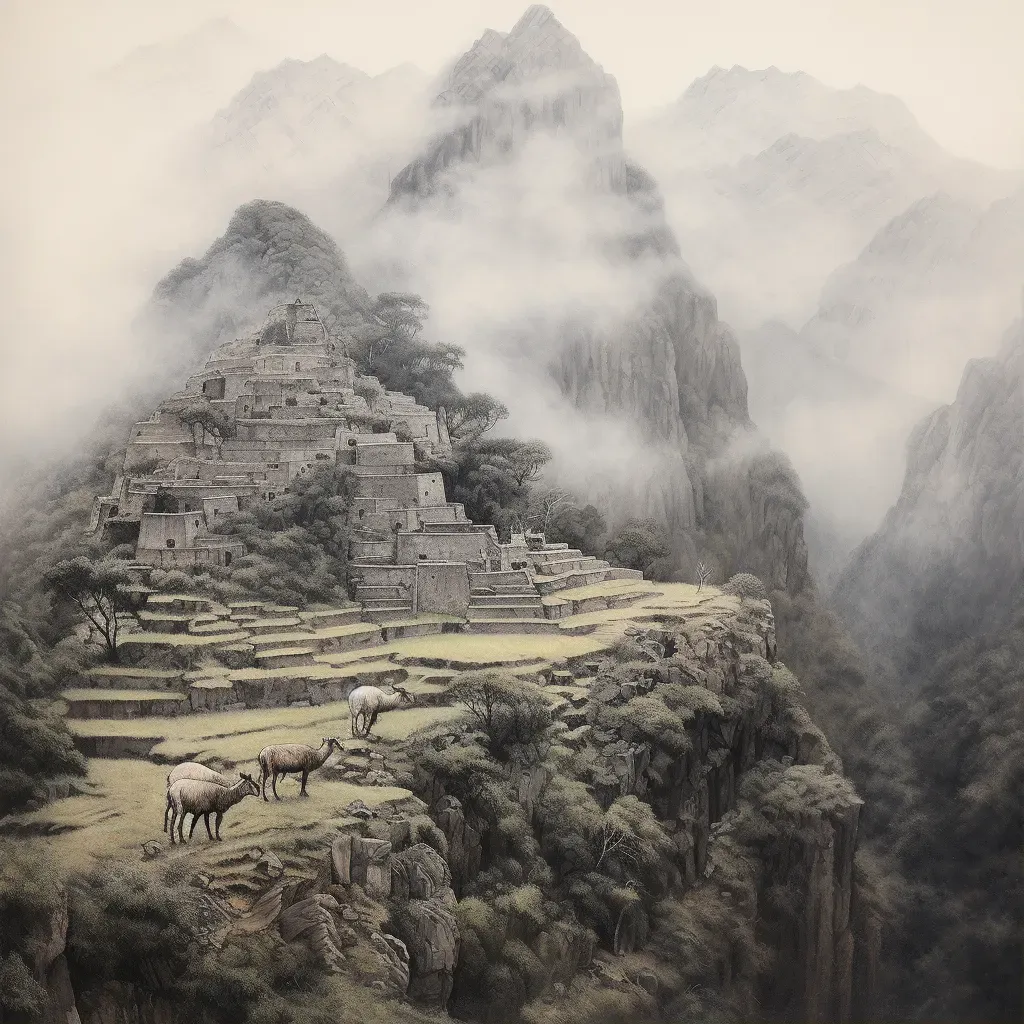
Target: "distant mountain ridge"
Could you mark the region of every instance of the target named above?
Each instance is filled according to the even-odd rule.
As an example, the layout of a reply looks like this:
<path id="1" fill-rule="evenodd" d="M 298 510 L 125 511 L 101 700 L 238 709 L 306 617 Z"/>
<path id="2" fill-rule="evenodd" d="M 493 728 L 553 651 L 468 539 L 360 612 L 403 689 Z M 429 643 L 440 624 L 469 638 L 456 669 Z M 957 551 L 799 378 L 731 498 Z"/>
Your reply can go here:
<path id="1" fill-rule="evenodd" d="M 191 139 L 191 167 L 232 207 L 257 195 L 276 197 L 307 209 L 337 237 L 345 237 L 372 214 L 387 197 L 392 175 L 416 148 L 427 129 L 427 75 L 409 63 L 373 76 L 323 54 L 310 61 L 288 59 L 258 73 Z"/>
<path id="2" fill-rule="evenodd" d="M 745 155 L 753 155 L 771 146 L 777 140 L 790 134 L 813 139 L 868 130 L 876 132 L 883 142 L 926 150 L 938 148 L 900 99 L 860 86 L 849 89 L 833 89 L 801 71 L 786 73 L 773 66 L 757 71 L 737 65 L 729 69 L 714 67 L 704 76 L 695 80 L 675 103 L 669 105 L 657 120 L 674 135 L 671 141 L 682 150 L 688 150 L 695 162 L 705 167 L 715 162 L 733 163 Z"/>
<path id="3" fill-rule="evenodd" d="M 854 258 L 882 225 L 922 197 L 941 190 L 968 203 L 987 205 L 1022 185 L 1023 174 L 996 170 L 951 155 L 929 136 L 901 101 L 862 86 L 847 90 L 830 88 L 807 74 L 737 68 L 715 69 L 691 85 L 677 102 L 627 129 L 627 142 L 664 185 L 668 215 L 682 243 L 683 255 L 720 298 L 724 316 L 741 329 L 779 318 L 796 327 L 809 316 L 828 271 Z"/>
<path id="4" fill-rule="evenodd" d="M 849 626 L 892 685 L 913 686 L 930 666 L 930 654 L 954 646 L 959 639 L 1002 625 L 1024 598 L 1024 320 L 1019 319 L 1007 334 L 997 356 L 968 362 L 955 401 L 934 411 L 919 424 L 910 438 L 907 470 L 900 496 L 877 532 L 862 545 L 837 584 L 835 598 Z"/>

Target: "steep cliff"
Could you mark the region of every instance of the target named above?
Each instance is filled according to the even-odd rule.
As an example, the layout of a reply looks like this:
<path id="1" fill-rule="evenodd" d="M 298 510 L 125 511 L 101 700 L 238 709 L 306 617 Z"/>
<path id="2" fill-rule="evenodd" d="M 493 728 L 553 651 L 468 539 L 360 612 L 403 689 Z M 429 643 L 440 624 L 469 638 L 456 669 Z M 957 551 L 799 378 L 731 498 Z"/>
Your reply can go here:
<path id="1" fill-rule="evenodd" d="M 998 356 L 969 362 L 954 402 L 937 410 L 918 425 L 908 444 L 908 464 L 902 492 L 877 533 L 862 545 L 836 587 L 835 597 L 852 631 L 896 686 L 911 686 L 920 681 L 935 655 L 965 637 L 1003 623 L 1020 598 L 1024 558 L 1024 464 L 1020 442 L 1024 435 L 1024 326 L 1019 322 L 1007 333 Z"/>
<path id="2" fill-rule="evenodd" d="M 622 144 L 622 114 L 617 83 L 585 53 L 576 39 L 542 6 L 532 6 L 507 34 L 488 31 L 451 67 L 434 109 L 443 130 L 394 179 L 377 250 L 365 261 L 369 277 L 420 292 L 440 313 L 438 326 L 468 350 L 467 373 L 485 381 L 513 411 L 510 424 L 543 422 L 561 480 L 602 502 L 619 521 L 630 514 L 655 514 L 679 534 L 677 564 L 689 566 L 696 548 L 708 544 L 709 518 L 705 503 L 720 481 L 707 467 L 736 437 L 751 432 L 738 347 L 730 330 L 718 318 L 715 299 L 697 283 L 680 257 L 654 178 L 630 160 Z M 785 524 L 786 564 L 766 567 L 773 585 L 801 586 L 806 575 L 799 518 Z M 754 555 L 752 549 L 734 544 L 725 560 L 726 573 Z"/>
<path id="3" fill-rule="evenodd" d="M 489 1023 L 571 1020 L 582 1024 L 689 1019 L 839 1021 L 872 1019 L 883 921 L 872 878 L 857 853 L 862 803 L 823 734 L 807 716 L 802 688 L 779 660 L 771 605 L 758 597 L 678 587 L 658 621 L 623 625 L 618 643 L 600 655 L 577 654 L 561 671 L 464 673 L 438 696 L 461 710 L 402 740 L 354 745 L 317 783 L 348 801 L 355 786 L 400 785 L 416 793 L 352 802 L 306 828 L 279 826 L 260 839 L 277 850 L 198 844 L 179 855 L 148 842 L 140 869 L 111 866 L 74 884 L 71 903 L 57 888 L 25 948 L 4 946 L 37 980 L 46 1020 L 154 1024 L 222 1019 L 226 990 L 237 1014 L 262 998 L 289 1022 L 305 1004 L 345 1021 L 422 1020 L 420 1008 Z M 301 968 L 304 994 L 296 995 L 294 977 Z"/>

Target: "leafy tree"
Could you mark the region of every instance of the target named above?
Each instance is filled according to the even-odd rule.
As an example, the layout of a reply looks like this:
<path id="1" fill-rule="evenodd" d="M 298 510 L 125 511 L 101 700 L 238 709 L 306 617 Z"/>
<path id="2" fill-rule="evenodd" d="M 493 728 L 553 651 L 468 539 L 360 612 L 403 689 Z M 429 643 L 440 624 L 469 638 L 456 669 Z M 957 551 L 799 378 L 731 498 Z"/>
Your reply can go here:
<path id="1" fill-rule="evenodd" d="M 72 559 L 60 561 L 44 574 L 44 584 L 57 598 L 69 602 L 80 610 L 89 624 L 89 638 L 102 644 L 108 661 L 117 663 L 119 655 L 119 643 L 122 625 L 125 619 L 135 618 L 140 606 L 140 599 L 132 589 L 135 581 L 128 567 L 122 562 L 112 559 L 92 560 L 85 556 L 79 556 Z"/>
<path id="2" fill-rule="evenodd" d="M 618 531 L 608 543 L 605 554 L 612 562 L 627 568 L 638 569 L 648 575 L 652 564 L 668 555 L 670 548 L 662 526 L 652 519 L 629 519 Z"/>
<path id="3" fill-rule="evenodd" d="M 208 399 L 197 399 L 178 410 L 176 414 L 180 422 L 189 430 L 193 444 L 197 449 L 208 441 L 214 445 L 218 457 L 222 456 L 223 442 L 227 439 L 235 436 L 236 430 L 234 419 L 220 409 L 215 408 Z"/>
<path id="4" fill-rule="evenodd" d="M 566 543 L 571 547 L 587 553 L 601 555 L 604 551 L 604 537 L 607 528 L 605 519 L 597 508 L 591 504 L 581 507 L 570 501 L 556 508 L 550 517 L 545 528 L 545 533 L 548 541 Z"/>
<path id="5" fill-rule="evenodd" d="M 553 458 L 551 448 L 543 441 L 531 440 L 516 442 L 507 446 L 503 454 L 503 460 L 513 478 L 519 486 L 523 487 L 526 483 L 537 479 L 544 467 Z"/>
<path id="6" fill-rule="evenodd" d="M 488 394 L 475 392 L 468 395 L 455 397 L 444 407 L 445 421 L 450 437 L 454 440 L 479 436 L 491 429 L 501 420 L 508 417 L 508 410 L 505 405 Z"/>
<path id="7" fill-rule="evenodd" d="M 234 560 L 230 568 L 217 571 L 235 587 L 272 600 L 301 604 L 311 601 L 344 601 L 347 597 L 345 586 L 348 562 L 349 516 L 354 488 L 353 476 L 346 467 L 329 464 L 291 482 L 289 492 L 222 519 L 217 528 L 221 533 L 239 537 L 246 545 L 246 554 Z"/>
<path id="8" fill-rule="evenodd" d="M 487 737 L 489 751 L 497 760 L 507 760 L 515 747 L 535 747 L 551 723 L 550 704 L 536 688 L 511 674 L 487 671 L 464 674 L 448 691 L 449 699 L 464 706 Z"/>

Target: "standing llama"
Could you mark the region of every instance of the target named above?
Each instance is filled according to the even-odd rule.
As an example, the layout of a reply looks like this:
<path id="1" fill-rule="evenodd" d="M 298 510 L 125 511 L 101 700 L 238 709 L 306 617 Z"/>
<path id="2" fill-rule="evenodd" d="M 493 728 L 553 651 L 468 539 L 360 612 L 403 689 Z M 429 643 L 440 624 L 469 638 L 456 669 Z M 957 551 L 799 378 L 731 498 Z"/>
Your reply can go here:
<path id="1" fill-rule="evenodd" d="M 167 786 L 168 792 L 175 783 L 184 779 L 213 783 L 225 787 L 230 787 L 233 783 L 222 774 L 198 762 L 185 762 L 175 767 L 167 776 Z M 169 800 L 165 809 L 163 831 L 168 832 L 168 820 L 171 809 Z"/>
<path id="2" fill-rule="evenodd" d="M 389 694 L 374 686 L 360 686 L 353 690 L 348 697 L 350 712 L 350 726 L 352 738 L 367 738 L 380 712 L 396 709 L 404 704 L 414 704 L 414 697 L 400 685 L 392 684 L 393 693 Z"/>
<path id="3" fill-rule="evenodd" d="M 269 802 L 266 793 L 266 783 L 269 778 L 272 782 L 272 789 L 275 799 L 280 799 L 276 789 L 277 777 L 289 774 L 301 774 L 300 796 L 307 797 L 306 785 L 310 772 L 322 767 L 336 747 L 341 752 L 341 744 L 335 737 L 323 738 L 319 749 L 302 744 L 284 744 L 265 747 L 259 754 L 259 762 L 261 769 L 260 785 L 263 799 Z"/>
<path id="4" fill-rule="evenodd" d="M 225 811 L 248 795 L 259 795 L 259 788 L 252 776 L 240 773 L 239 781 L 230 786 L 193 779 L 180 779 L 171 785 L 167 793 L 167 807 L 171 811 L 169 831 L 172 845 L 177 821 L 178 841 L 184 844 L 183 827 L 186 814 L 191 813 L 193 817 L 189 834 L 190 840 L 194 832 L 198 818 L 202 815 L 209 838 L 221 841 L 220 828 Z M 211 833 L 209 815 L 215 813 L 215 835 Z"/>

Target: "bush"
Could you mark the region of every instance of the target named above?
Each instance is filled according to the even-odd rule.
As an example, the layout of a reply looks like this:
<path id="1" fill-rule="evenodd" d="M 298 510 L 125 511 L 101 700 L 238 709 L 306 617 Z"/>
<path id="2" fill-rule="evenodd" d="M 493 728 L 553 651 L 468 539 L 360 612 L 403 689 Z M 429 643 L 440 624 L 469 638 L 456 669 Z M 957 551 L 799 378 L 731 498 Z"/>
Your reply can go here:
<path id="1" fill-rule="evenodd" d="M 760 600 L 767 600 L 768 596 L 766 587 L 762 580 L 750 573 L 740 573 L 732 576 L 721 588 L 724 593 L 739 597 Z"/>

